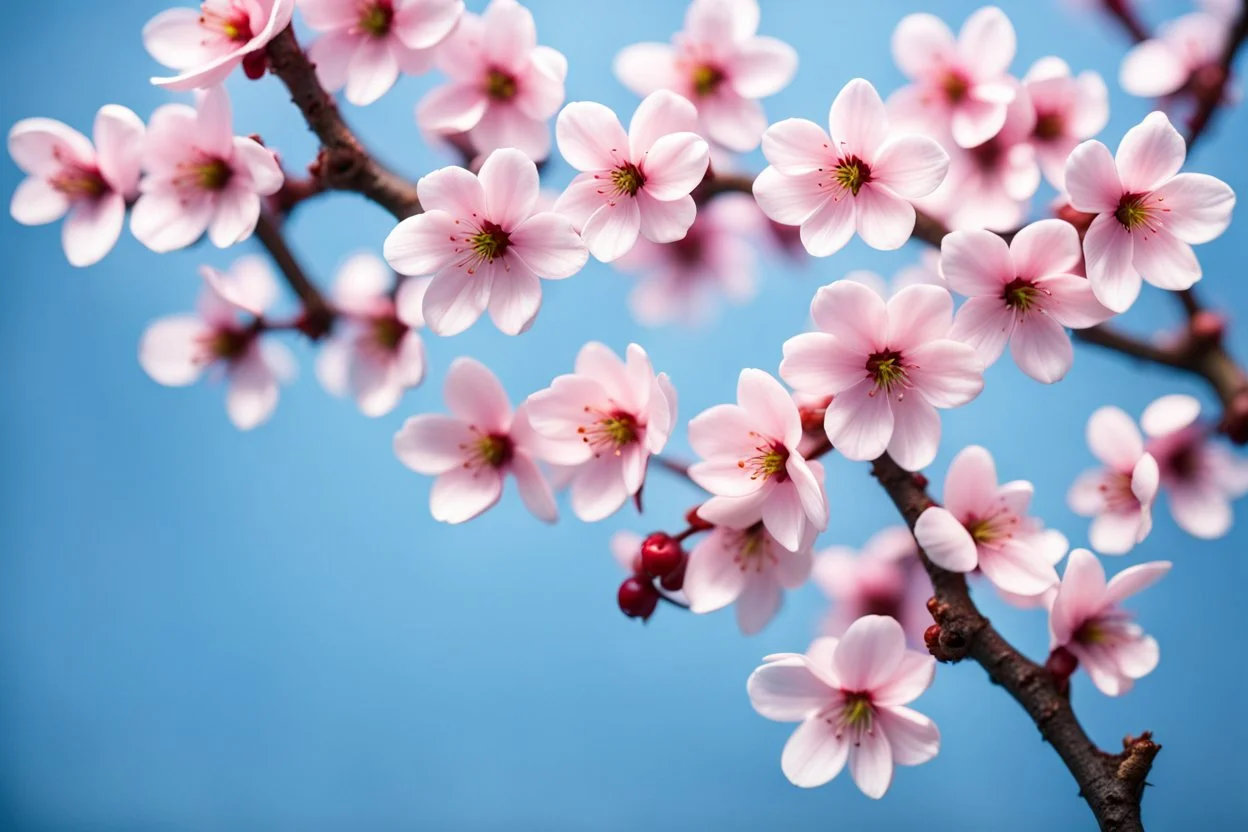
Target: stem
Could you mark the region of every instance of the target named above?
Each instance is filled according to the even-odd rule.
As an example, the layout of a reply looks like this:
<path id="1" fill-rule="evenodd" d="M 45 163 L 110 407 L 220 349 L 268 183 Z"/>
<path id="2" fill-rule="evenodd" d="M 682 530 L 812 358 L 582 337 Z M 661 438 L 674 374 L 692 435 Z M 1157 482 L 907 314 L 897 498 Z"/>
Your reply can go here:
<path id="1" fill-rule="evenodd" d="M 327 335 L 333 324 L 335 313 L 317 287 L 309 279 L 288 246 L 278 224 L 269 213 L 263 212 L 260 217 L 255 232 L 256 236 L 269 252 L 286 281 L 303 303 L 303 312 L 297 327 L 313 340 L 317 340 Z"/>

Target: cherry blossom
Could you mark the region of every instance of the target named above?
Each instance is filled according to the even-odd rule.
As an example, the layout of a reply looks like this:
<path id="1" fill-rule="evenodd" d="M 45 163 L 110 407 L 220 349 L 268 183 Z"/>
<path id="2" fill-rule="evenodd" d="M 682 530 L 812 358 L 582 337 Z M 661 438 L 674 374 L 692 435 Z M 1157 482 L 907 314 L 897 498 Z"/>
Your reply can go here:
<path id="1" fill-rule="evenodd" d="M 994 461 L 989 452 L 980 446 L 969 446 L 961 451 L 950 464 L 944 487 L 944 507 L 933 505 L 923 511 L 914 527 L 915 538 L 930 560 L 942 568 L 956 572 L 969 572 L 977 568 L 998 588 L 1018 596 L 1039 596 L 1058 582 L 1058 577 L 1050 559 L 1041 551 L 1050 541 L 1044 537 L 1041 523 L 1027 514 L 1034 488 L 1030 482 L 1018 480 L 999 485 Z M 1065 552 L 1064 538 L 1059 545 Z"/>
<path id="2" fill-rule="evenodd" d="M 918 560 L 918 548 L 911 531 L 902 525 L 882 529 L 868 539 L 859 553 L 846 546 L 832 546 L 815 555 L 811 579 L 831 602 L 831 607 L 821 626 L 821 633 L 840 637 L 855 620 L 867 615 L 885 615 L 897 619 L 902 625 L 909 642 L 917 646 L 923 645 L 923 633 L 933 620 L 925 602 L 932 594 L 931 584 Z"/>
<path id="3" fill-rule="evenodd" d="M 1008 341 L 1015 361 L 1026 374 L 1043 383 L 1053 383 L 1064 377 L 1073 363 L 1073 347 L 1064 327 L 1085 328 L 1101 323 L 1113 314 L 1098 303 L 1086 278 L 1072 273 L 1078 266 L 1082 254 L 1077 230 L 1064 220 L 1050 219 L 1033 223 L 1020 230 L 1008 244 L 997 234 L 982 230 L 953 231 L 941 241 L 941 265 L 949 288 L 969 298 L 957 312 L 951 336 L 974 347 L 987 366 L 999 359 Z"/>
<path id="4" fill-rule="evenodd" d="M 797 406 L 781 384 L 762 370 L 742 369 L 738 379 L 737 404 L 720 404 L 703 412 L 689 422 L 689 442 L 703 460 L 689 467 L 689 478 L 714 496 L 700 507 L 697 513 L 708 522 L 742 528 L 746 518 L 752 523 L 760 517 L 768 532 L 785 548 L 795 552 L 808 535 L 808 530 L 823 531 L 828 523 L 828 506 L 822 485 L 823 471 L 817 462 L 806 460 L 799 450 L 803 432 Z"/>
<path id="5" fill-rule="evenodd" d="M 1190 245 L 1207 242 L 1219 236 L 1228 227 L 1236 195 L 1225 182 L 1205 174 L 1179 173 L 1187 154 L 1184 139 L 1161 111 L 1152 113 L 1125 134 L 1114 157 L 1100 141 L 1085 141 L 1072 152 L 1066 166 L 1066 185 L 1074 209 L 1096 215 L 1084 238 L 1084 252 L 1088 277 L 1099 302 L 1120 314 L 1134 303 L 1141 288 L 1141 277 L 1161 289 L 1186 290 L 1201 278 L 1201 268 Z"/>
<path id="6" fill-rule="evenodd" d="M 977 147 L 995 136 L 1005 124 L 1007 107 L 1017 95 L 1017 82 L 1007 74 L 1016 50 L 1016 33 L 1007 16 L 996 6 L 987 6 L 973 13 L 964 23 L 956 39 L 942 20 L 928 13 L 911 14 L 901 20 L 893 34 L 892 53 L 899 68 L 913 83 L 890 96 L 889 109 L 893 114 L 908 121 L 922 120 L 937 136 L 949 132 L 956 144 L 965 148 Z"/>
<path id="7" fill-rule="evenodd" d="M 145 372 L 159 384 L 175 387 L 192 385 L 206 370 L 226 380 L 226 409 L 231 422 L 240 430 L 250 430 L 268 421 L 278 403 L 280 382 L 292 380 L 296 371 L 295 358 L 283 344 L 262 336 L 261 317 L 278 296 L 278 286 L 267 262 L 257 255 L 238 259 L 226 274 L 205 266 L 200 270 L 205 283 L 198 301 L 197 315 L 175 315 L 156 320 L 143 333 L 138 358 Z M 252 319 L 247 322 L 240 318 L 240 313 Z"/>
<path id="8" fill-rule="evenodd" d="M 895 765 L 917 765 L 931 760 L 939 751 L 940 735 L 936 725 L 927 717 L 905 706 L 929 688 L 935 672 L 935 659 L 927 653 L 906 649 L 904 632 L 896 619 L 870 614 L 854 622 L 841 638 L 827 637 L 816 639 L 805 654 L 784 653 L 769 655 L 750 676 L 746 686 L 753 706 L 760 715 L 776 721 L 800 723 L 786 744 L 780 762 L 785 776 L 795 785 L 808 788 L 823 785 L 838 775 L 848 760 L 851 777 L 865 796 L 879 799 L 890 787 Z"/>
<path id="9" fill-rule="evenodd" d="M 1193 397 L 1175 394 L 1160 398 L 1147 407 L 1141 417 L 1141 426 L 1148 439 L 1145 448 L 1157 461 L 1160 473 L 1160 487 L 1166 494 L 1171 514 L 1178 525 L 1190 534 L 1203 539 L 1214 539 L 1224 536 L 1231 528 L 1233 517 L 1230 501 L 1248 494 L 1248 462 L 1233 455 L 1227 448 L 1212 441 L 1209 429 L 1199 423 L 1200 403 Z"/>
<path id="10" fill-rule="evenodd" d="M 550 387 L 530 396 L 526 404 L 534 430 L 548 440 L 542 458 L 553 464 L 568 467 L 573 511 L 584 522 L 598 521 L 616 512 L 630 496 L 637 494 L 644 482 L 649 455 L 661 452 L 675 426 L 677 415 L 677 396 L 665 373 L 654 374 L 649 358 L 640 346 L 630 343 L 624 362 L 604 344 L 591 342 L 582 347 L 576 359 L 575 372 L 557 377 Z"/>
<path id="11" fill-rule="evenodd" d="M 672 37 L 672 44 L 643 42 L 626 47 L 615 59 L 615 74 L 625 86 L 643 97 L 659 89 L 670 89 L 697 105 L 700 132 L 710 140 L 733 151 L 746 152 L 756 148 L 768 123 L 759 99 L 774 95 L 790 83 L 797 69 L 798 55 L 789 45 L 777 39 L 756 34 L 760 16 L 757 0 L 693 0 L 686 13 L 684 30 Z"/>
<path id="12" fill-rule="evenodd" d="M 542 292 L 539 279 L 562 279 L 578 273 L 588 258 L 587 248 L 568 220 L 559 214 L 536 210 L 539 193 L 539 176 L 534 162 L 519 150 L 509 148 L 492 152 L 476 175 L 460 167 L 446 167 L 424 176 L 417 182 L 417 192 L 425 212 L 401 221 L 386 238 L 383 255 L 395 270 L 406 275 L 434 275 L 423 300 L 423 315 L 430 329 L 441 335 L 454 335 L 470 327 L 487 308 L 497 328 L 513 336 L 529 329 L 539 310 Z"/>
<path id="13" fill-rule="evenodd" d="M 351 395 L 365 416 L 381 416 L 393 410 L 405 390 L 419 386 L 425 375 L 425 350 L 419 331 L 424 324 L 421 308 L 429 278 L 406 279 L 392 294 L 393 273 L 380 258 L 364 252 L 349 259 L 340 270 L 332 290 L 333 304 L 341 319 L 332 337 L 323 344 L 316 365 L 317 374 L 323 386 L 335 396 Z"/>
<path id="14" fill-rule="evenodd" d="M 1159 646 L 1153 637 L 1146 635 L 1130 614 L 1121 608 L 1121 602 L 1149 587 L 1169 571 L 1172 564 L 1167 561 L 1155 561 L 1136 565 L 1123 570 L 1107 582 L 1102 565 L 1092 553 L 1085 549 L 1074 549 L 1071 554 L 1050 611 L 1051 649 L 1064 648 L 1074 655 L 1099 690 L 1109 696 L 1119 696 L 1128 692 L 1136 681 L 1150 673 L 1159 662 Z"/>
<path id="15" fill-rule="evenodd" d="M 427 71 L 433 66 L 435 50 L 454 30 L 464 9 L 463 0 L 299 0 L 299 7 L 309 27 L 324 34 L 310 46 L 308 51 L 322 85 L 331 92 L 346 87 L 346 99 L 357 106 L 374 103 L 391 88 L 401 73 L 417 75 Z"/>
<path id="16" fill-rule="evenodd" d="M 1104 468 L 1085 471 L 1070 489 L 1067 499 L 1071 509 L 1080 515 L 1094 517 L 1089 533 L 1090 543 L 1097 552 L 1109 555 L 1125 554 L 1147 537 L 1152 527 L 1151 509 L 1158 490 L 1160 473 L 1156 459 L 1146 451 L 1140 432 L 1129 416 L 1117 407 L 1105 406 L 1093 413 L 1087 425 L 1087 442 L 1093 454 L 1104 464 Z"/>
<path id="17" fill-rule="evenodd" d="M 393 449 L 400 462 L 415 472 L 436 477 L 430 496 L 430 508 L 433 519 L 455 525 L 471 520 L 495 505 L 500 499 L 505 477 L 514 476 L 524 506 L 537 518 L 549 523 L 557 520 L 557 509 L 552 490 L 536 461 L 544 441 L 532 430 L 524 404 L 513 412 L 508 397 L 494 374 L 481 363 L 467 356 L 453 360 L 444 383 L 444 398 L 451 415 L 422 414 L 409 418 L 394 436 Z"/>
<path id="18" fill-rule="evenodd" d="M 176 8 L 160 13 L 146 24 L 143 31 L 144 46 L 155 60 L 180 74 L 172 77 L 152 79 L 152 83 L 170 90 L 183 91 L 208 88 L 221 84 L 239 64 L 255 55 L 263 58 L 263 47 L 291 23 L 296 0 L 204 0 L 199 9 Z"/>
<path id="19" fill-rule="evenodd" d="M 1202 71 L 1217 66 L 1221 60 L 1229 32 L 1229 21 L 1214 14 L 1202 11 L 1188 14 L 1161 24 L 1157 29 L 1156 36 L 1136 44 L 1124 57 L 1120 68 L 1119 83 L 1128 94 L 1143 97 L 1160 97 L 1177 93 Z"/>
<path id="20" fill-rule="evenodd" d="M 421 129 L 437 135 L 465 134 L 476 151 L 483 155 L 500 148 L 515 147 L 536 162 L 545 159 L 550 153 L 550 135 L 546 122 L 556 114 L 564 100 L 564 82 L 567 72 L 567 60 L 559 51 L 537 44 L 536 28 L 531 11 L 513 0 L 492 0 L 482 15 L 464 12 L 456 29 L 436 50 L 436 65 L 451 78 L 450 83 L 432 90 L 418 105 L 415 116 Z"/>
<path id="21" fill-rule="evenodd" d="M 62 244 L 69 263 L 80 268 L 97 263 L 113 249 L 125 223 L 126 201 L 137 195 L 140 172 L 140 156 L 145 128 L 141 119 L 130 110 L 118 105 L 105 105 L 96 115 L 93 132 L 95 145 L 81 133 L 58 121 L 44 118 L 25 119 L 13 125 L 8 136 L 8 152 L 26 176 L 13 195 L 10 208 L 13 219 L 24 225 L 44 225 L 66 216 L 62 229 Z"/>
<path id="22" fill-rule="evenodd" d="M 697 614 L 709 613 L 735 603 L 738 628 L 745 635 L 754 635 L 765 627 L 779 610 L 785 589 L 796 589 L 806 582 L 811 572 L 812 548 L 816 534 L 815 528 L 807 523 L 797 544 L 789 545 L 778 540 L 760 517 L 760 506 L 755 502 L 752 515 L 745 511 L 737 512 L 728 523 L 720 524 L 699 540 L 690 553 L 683 586 L 691 611 Z M 699 507 L 699 515 L 705 517 Z"/>
<path id="23" fill-rule="evenodd" d="M 949 166 L 949 156 L 934 139 L 918 135 L 889 136 L 889 119 L 876 89 L 861 78 L 850 81 L 836 96 L 829 113 L 830 134 L 811 121 L 791 118 L 772 125 L 763 136 L 762 149 L 770 165 L 759 174 L 752 189 L 762 211 L 778 223 L 800 226 L 802 243 L 812 256 L 828 256 L 845 247 L 856 231 L 869 246 L 882 250 L 898 249 L 911 237 L 917 215 L 909 200 L 929 195 L 940 185 Z"/>
<path id="24" fill-rule="evenodd" d="M 586 241 L 595 257 L 604 262 L 614 261 L 633 247 L 639 235 L 655 243 L 670 243 L 684 238 L 694 221 L 697 210 L 690 192 L 702 181 L 709 163 L 709 146 L 695 133 L 697 113 L 692 103 L 669 91 L 661 90 L 647 96 L 634 113 L 627 135 L 613 111 L 595 102 L 572 102 L 563 109 L 556 122 L 556 139 L 562 156 L 579 173 L 558 200 L 555 209 L 569 216 Z"/>
<path id="25" fill-rule="evenodd" d="M 233 135 L 230 101 L 223 87 L 213 87 L 201 95 L 195 109 L 183 104 L 169 104 L 155 110 L 149 123 L 143 158 L 146 173 L 140 183 L 140 195 L 131 212 L 131 231 L 142 243 L 154 251 L 163 253 L 191 245 L 205 233 L 216 247 L 227 248 L 252 236 L 261 212 L 261 198 L 279 191 L 285 178 L 273 153 L 253 139 Z"/>
<path id="26" fill-rule="evenodd" d="M 1058 190 L 1064 190 L 1065 162 L 1079 142 L 1093 137 L 1105 127 L 1109 114 L 1108 91 L 1100 74 L 1088 70 L 1075 77 L 1066 63 L 1058 57 L 1045 57 L 1034 63 L 1022 80 L 1023 88 L 1034 109 L 1035 119 L 1030 141 L 1045 178 Z"/>
<path id="27" fill-rule="evenodd" d="M 950 338 L 953 306 L 949 292 L 940 286 L 914 285 L 901 290 L 887 303 L 868 287 L 845 279 L 818 289 L 810 310 L 818 331 L 798 335 L 786 341 L 779 375 L 791 386 L 802 393 L 834 396 L 823 421 L 829 441 L 849 460 L 873 460 L 887 451 L 904 468 L 917 471 L 935 459 L 941 432 L 937 408 L 960 407 L 976 397 L 983 387 L 983 363 L 971 347 Z"/>

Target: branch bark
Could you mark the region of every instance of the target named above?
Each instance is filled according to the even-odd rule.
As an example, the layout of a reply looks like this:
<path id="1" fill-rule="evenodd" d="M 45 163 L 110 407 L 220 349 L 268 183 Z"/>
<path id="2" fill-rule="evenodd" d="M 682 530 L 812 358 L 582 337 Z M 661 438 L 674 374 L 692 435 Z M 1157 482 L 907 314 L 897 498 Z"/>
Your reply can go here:
<path id="1" fill-rule="evenodd" d="M 335 313 L 315 284 L 307 277 L 303 268 L 287 245 L 278 223 L 269 213 L 263 212 L 257 224 L 255 235 L 270 253 L 283 276 L 302 302 L 303 312 L 296 326 L 311 339 L 317 340 L 329 333 L 335 317 Z"/>

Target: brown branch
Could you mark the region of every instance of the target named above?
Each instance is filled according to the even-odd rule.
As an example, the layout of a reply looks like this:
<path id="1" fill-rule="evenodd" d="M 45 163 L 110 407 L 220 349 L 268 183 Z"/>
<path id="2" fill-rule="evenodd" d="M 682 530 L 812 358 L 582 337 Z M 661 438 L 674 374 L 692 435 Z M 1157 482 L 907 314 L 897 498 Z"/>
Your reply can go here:
<path id="1" fill-rule="evenodd" d="M 964 575 L 936 567 L 921 550 L 919 556 L 933 584 L 934 596 L 928 606 L 940 628 L 939 649 L 942 659 L 955 661 L 964 657 L 974 660 L 1026 710 L 1044 738 L 1055 749 L 1075 779 L 1102 830 L 1141 830 L 1140 801 L 1148 772 L 1160 747 L 1147 732 L 1138 738 L 1126 738 L 1122 753 L 1112 754 L 1098 749 L 1080 725 L 1068 700 L 1049 671 L 1026 658 L 994 629 L 972 601 Z M 912 530 L 925 508 L 935 504 L 923 487 L 924 478 L 906 471 L 886 455 L 873 462 L 872 471 Z"/>
<path id="2" fill-rule="evenodd" d="M 335 317 L 335 313 L 320 291 L 308 277 L 288 246 L 276 220 L 267 213 L 262 213 L 254 234 L 269 252 L 287 282 L 303 303 L 303 310 L 296 327 L 314 341 L 324 337 L 331 329 Z"/>
<path id="3" fill-rule="evenodd" d="M 1197 72 L 1190 85 L 1192 93 L 1196 100 L 1196 107 L 1189 117 L 1187 143 L 1189 154 L 1192 147 L 1206 132 L 1214 116 L 1227 97 L 1227 89 L 1236 55 L 1248 38 L 1248 0 L 1241 3 L 1240 13 L 1228 33 L 1227 40 L 1218 63 Z"/>
<path id="4" fill-rule="evenodd" d="M 1133 0 L 1102 0 L 1102 4 L 1107 13 L 1116 19 L 1128 35 L 1137 43 L 1150 39 L 1151 35 L 1148 29 L 1139 18 L 1135 10 Z"/>

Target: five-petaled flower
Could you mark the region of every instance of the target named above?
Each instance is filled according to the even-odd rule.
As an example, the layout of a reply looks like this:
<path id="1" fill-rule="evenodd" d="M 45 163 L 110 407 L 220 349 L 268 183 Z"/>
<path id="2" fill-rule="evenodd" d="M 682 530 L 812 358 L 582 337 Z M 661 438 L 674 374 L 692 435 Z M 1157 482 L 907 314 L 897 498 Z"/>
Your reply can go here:
<path id="1" fill-rule="evenodd" d="M 1108 91 L 1103 79 L 1095 71 L 1084 71 L 1075 77 L 1066 63 L 1058 57 L 1046 57 L 1035 62 L 1022 79 L 1023 88 L 1034 110 L 1035 119 L 1030 139 L 1038 162 L 1046 178 L 1057 189 L 1064 190 L 1065 165 L 1070 153 L 1079 143 L 1096 135 L 1105 127 L 1109 116 Z"/>
<path id="2" fill-rule="evenodd" d="M 760 16 L 758 0 L 693 0 L 686 12 L 684 30 L 673 36 L 671 45 L 651 42 L 634 44 L 621 51 L 615 61 L 615 73 L 623 84 L 643 97 L 659 89 L 669 89 L 692 101 L 697 107 L 700 132 L 710 140 L 732 151 L 745 152 L 756 148 L 768 123 L 759 99 L 773 95 L 788 85 L 797 69 L 798 57 L 792 47 L 777 39 L 756 34 Z"/>
<path id="3" fill-rule="evenodd" d="M 747 688 L 753 707 L 762 716 L 776 721 L 800 723 L 786 744 L 781 758 L 782 771 L 793 784 L 803 787 L 821 786 L 838 775 L 847 762 L 856 786 L 870 798 L 881 798 L 890 786 L 895 765 L 917 765 L 931 760 L 939 751 L 940 733 L 931 719 L 905 706 L 929 688 L 935 672 L 935 659 L 928 654 L 906 648 L 904 632 L 895 619 L 871 614 L 854 622 L 841 638 L 823 637 L 815 640 L 805 654 L 786 653 L 769 655 L 748 679 Z"/>
<path id="4" fill-rule="evenodd" d="M 917 544 L 909 528 L 902 526 L 890 526 L 872 535 L 858 552 L 847 546 L 832 546 L 816 554 L 811 575 L 812 581 L 832 603 L 820 627 L 821 634 L 840 637 L 855 620 L 867 615 L 884 615 L 897 619 L 902 625 L 909 643 L 922 647 L 924 632 L 933 621 L 925 603 L 932 593 L 931 584 L 919 561 Z"/>
<path id="5" fill-rule="evenodd" d="M 1145 634 L 1129 613 L 1120 607 L 1122 601 L 1152 585 L 1171 569 L 1169 561 L 1156 561 L 1136 565 L 1123 570 L 1107 582 L 1102 565 L 1092 553 L 1085 549 L 1074 549 L 1071 554 L 1050 610 L 1051 649 L 1064 648 L 1074 655 L 1099 690 L 1109 696 L 1123 695 L 1131 689 L 1135 681 L 1151 672 L 1159 662 L 1159 648 L 1155 639 Z"/>
<path id="6" fill-rule="evenodd" d="M 84 268 L 99 261 L 115 246 L 125 222 L 126 202 L 137 194 L 140 172 L 140 158 L 145 127 L 139 117 L 123 106 L 107 105 L 97 112 L 93 133 L 95 145 L 82 134 L 59 121 L 43 118 L 24 119 L 13 126 L 8 135 L 8 152 L 27 177 L 13 194 L 10 211 L 16 221 L 25 225 L 44 225 L 67 215 L 62 228 L 62 244 L 70 264 Z"/>
<path id="7" fill-rule="evenodd" d="M 1229 225 L 1236 195 L 1225 182 L 1206 174 L 1179 173 L 1187 155 L 1185 141 L 1163 112 L 1153 112 L 1125 134 L 1114 157 L 1100 141 L 1086 141 L 1073 150 L 1066 164 L 1066 186 L 1074 209 L 1096 215 L 1082 241 L 1088 277 L 1099 302 L 1120 314 L 1135 302 L 1141 287 L 1141 277 L 1157 287 L 1170 290 L 1185 290 L 1201 278 L 1201 269 L 1191 246 L 1218 237 Z"/>
<path id="8" fill-rule="evenodd" d="M 953 312 L 952 296 L 942 286 L 910 285 L 886 302 L 872 290 L 854 281 L 842 280 L 818 289 L 810 309 L 818 332 L 799 334 L 784 343 L 780 377 L 801 393 L 833 396 L 823 422 L 829 440 L 844 457 L 855 460 L 873 460 L 888 451 L 901 466 L 916 471 L 934 460 L 942 430 L 937 408 L 959 407 L 975 398 L 983 388 L 983 364 L 973 348 L 950 338 Z"/>
<path id="9" fill-rule="evenodd" d="M 528 330 L 540 308 L 542 291 L 539 278 L 562 279 L 578 273 L 589 257 L 585 245 L 565 216 L 538 209 L 539 177 L 534 161 L 515 148 L 508 148 L 492 152 L 476 175 L 461 167 L 445 167 L 421 178 L 416 187 L 424 212 L 404 220 L 391 231 L 384 244 L 384 257 L 396 271 L 406 275 L 434 275 L 423 300 L 423 315 L 430 329 L 441 335 L 454 335 L 470 327 L 487 308 L 497 328 L 512 336 Z"/>
<path id="10" fill-rule="evenodd" d="M 1163 23 L 1157 28 L 1156 35 L 1133 46 L 1124 57 L 1120 67 L 1119 82 L 1123 89 L 1132 95 L 1148 98 L 1167 96 L 1179 92 L 1203 71 L 1215 70 L 1222 58 L 1233 20 L 1226 20 L 1209 10 L 1190 13 Z"/>
<path id="11" fill-rule="evenodd" d="M 202 89 L 221 84 L 239 64 L 263 55 L 263 48 L 291 22 L 297 0 L 204 0 L 199 9 L 176 8 L 160 13 L 146 24 L 143 31 L 144 46 L 156 61 L 180 73 L 173 77 L 151 79 L 154 84 L 175 91 Z"/>
<path id="12" fill-rule="evenodd" d="M 1140 432 L 1129 416 L 1119 408 L 1106 406 L 1093 413 L 1087 424 L 1087 443 L 1093 454 L 1104 464 L 1103 468 L 1084 471 L 1068 492 L 1068 504 L 1078 515 L 1095 517 L 1089 532 L 1089 541 L 1096 551 L 1109 555 L 1125 554 L 1148 536 L 1152 527 L 1152 506 L 1158 492 L 1160 473 L 1157 461 L 1145 448 Z"/>
<path id="13" fill-rule="evenodd" d="M 526 403 L 533 428 L 548 440 L 542 454 L 545 461 L 569 468 L 573 511 L 585 522 L 598 521 L 616 512 L 629 497 L 638 493 L 644 481 L 649 456 L 662 451 L 676 423 L 677 395 L 664 372 L 656 375 L 643 348 L 630 343 L 624 362 L 604 344 L 592 341 L 581 348 L 576 360 L 574 373 L 556 377 L 549 388 L 531 395 Z"/>
<path id="14" fill-rule="evenodd" d="M 423 414 L 409 418 L 393 438 L 393 449 L 400 462 L 418 473 L 437 477 L 430 494 L 430 511 L 435 520 L 453 524 L 469 521 L 495 505 L 501 497 L 503 483 L 508 473 L 515 478 L 522 501 L 535 518 L 552 523 L 558 518 L 553 492 L 537 462 L 543 440 L 531 429 L 524 405 L 513 411 L 505 391 L 492 372 L 473 358 L 459 357 L 450 365 L 444 385 L 444 398 L 451 415 Z"/>
<path id="15" fill-rule="evenodd" d="M 556 122 L 556 137 L 561 155 L 579 172 L 558 200 L 554 209 L 571 217 L 596 258 L 607 263 L 630 251 L 640 235 L 655 243 L 669 243 L 682 239 L 694 221 L 697 209 L 690 192 L 702 181 L 709 164 L 709 144 L 695 133 L 697 113 L 690 101 L 662 89 L 647 96 L 636 109 L 626 134 L 614 111 L 596 102 L 572 102 L 563 109 Z"/>
<path id="16" fill-rule="evenodd" d="M 949 166 L 949 156 L 935 140 L 921 135 L 889 136 L 889 121 L 882 101 L 871 83 L 859 78 L 850 81 L 836 96 L 829 113 L 830 134 L 810 120 L 788 119 L 771 126 L 763 136 L 762 147 L 769 164 L 755 180 L 753 192 L 763 213 L 778 223 L 800 226 L 802 244 L 812 256 L 826 257 L 844 248 L 856 231 L 869 246 L 882 250 L 898 249 L 910 238 L 917 217 L 910 200 L 930 195 L 943 181 Z"/>

